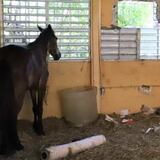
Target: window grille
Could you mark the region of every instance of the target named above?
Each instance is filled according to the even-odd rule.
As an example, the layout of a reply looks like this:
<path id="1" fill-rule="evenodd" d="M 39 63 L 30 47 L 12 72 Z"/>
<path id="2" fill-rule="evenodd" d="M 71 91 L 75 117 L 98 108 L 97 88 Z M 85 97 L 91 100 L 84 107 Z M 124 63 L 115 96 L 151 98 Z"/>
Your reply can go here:
<path id="1" fill-rule="evenodd" d="M 107 60 L 125 60 L 144 59 L 160 59 L 160 29 L 158 28 L 144 28 L 138 29 L 124 28 L 126 29 L 114 30 L 106 30 L 102 29 L 101 32 L 101 55 L 102 59 Z"/>
<path id="2" fill-rule="evenodd" d="M 101 53 L 102 59 L 114 60 L 125 59 L 135 59 L 137 58 L 137 54 L 138 44 L 137 45 L 138 39 L 138 34 L 137 29 L 129 29 L 111 30 L 103 30 L 102 28 L 101 33 Z"/>
<path id="3" fill-rule="evenodd" d="M 85 59 L 89 57 L 89 32 L 90 28 L 89 21 L 89 9 L 90 5 L 89 4 L 89 0 L 3 0 L 3 9 L 4 31 L 4 45 L 13 44 L 24 45 L 28 43 L 33 41 L 37 36 L 39 32 L 37 28 L 37 24 L 40 26 L 44 27 L 48 24 L 51 24 L 56 33 L 58 39 L 58 43 L 60 50 L 62 54 L 62 58 L 67 59 Z"/>
<path id="4" fill-rule="evenodd" d="M 158 28 L 156 29 L 141 29 L 140 38 L 140 59 L 160 59 L 160 29 Z"/>

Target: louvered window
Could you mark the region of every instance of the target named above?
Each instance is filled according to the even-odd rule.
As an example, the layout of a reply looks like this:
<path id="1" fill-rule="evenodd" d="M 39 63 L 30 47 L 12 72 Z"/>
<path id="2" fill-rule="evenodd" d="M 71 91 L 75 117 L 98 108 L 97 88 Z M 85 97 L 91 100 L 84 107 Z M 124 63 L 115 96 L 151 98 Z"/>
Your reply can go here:
<path id="1" fill-rule="evenodd" d="M 143 59 L 160 59 L 160 30 L 159 28 L 155 29 L 154 28 L 152 29 L 141 29 L 140 40 L 140 58 Z"/>
<path id="2" fill-rule="evenodd" d="M 55 31 L 58 38 L 58 42 L 60 50 L 64 59 L 85 59 L 89 57 L 89 29 L 90 31 L 89 24 L 89 0 L 3 0 L 3 9 L 4 31 L 4 45 L 11 44 L 25 45 L 26 44 L 33 41 L 37 36 L 39 32 L 37 28 L 37 24 L 43 27 L 50 23 Z"/>
<path id="3" fill-rule="evenodd" d="M 116 60 L 123 59 L 136 59 L 137 57 L 137 52 L 138 44 L 137 46 L 138 38 L 138 33 L 137 29 L 129 29 L 111 30 L 106 30 L 102 29 L 101 32 L 101 51 L 102 59 Z"/>

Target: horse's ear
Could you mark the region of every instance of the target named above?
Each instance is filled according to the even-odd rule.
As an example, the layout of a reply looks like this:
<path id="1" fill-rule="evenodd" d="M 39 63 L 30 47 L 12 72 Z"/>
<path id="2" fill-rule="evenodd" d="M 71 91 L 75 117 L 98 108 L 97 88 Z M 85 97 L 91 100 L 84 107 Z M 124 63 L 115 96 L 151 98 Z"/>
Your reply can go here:
<path id="1" fill-rule="evenodd" d="M 37 27 L 38 28 L 40 32 L 41 32 L 45 29 L 41 28 L 38 24 Z"/>
<path id="2" fill-rule="evenodd" d="M 51 29 L 52 29 L 51 25 L 49 24 L 48 23 L 48 28 Z"/>

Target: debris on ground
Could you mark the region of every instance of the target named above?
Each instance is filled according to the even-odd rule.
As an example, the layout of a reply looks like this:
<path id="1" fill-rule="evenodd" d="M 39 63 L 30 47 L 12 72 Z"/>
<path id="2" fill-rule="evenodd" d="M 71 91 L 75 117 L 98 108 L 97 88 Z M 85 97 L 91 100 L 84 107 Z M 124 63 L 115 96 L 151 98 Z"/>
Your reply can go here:
<path id="1" fill-rule="evenodd" d="M 115 120 L 113 120 L 115 119 L 110 116 L 106 114 L 105 116 L 105 120 L 111 122 L 115 123 L 113 124 L 117 124 L 119 123 Z"/>
<path id="2" fill-rule="evenodd" d="M 128 109 L 122 109 L 120 112 L 120 117 L 123 118 L 124 118 L 129 115 L 129 113 Z"/>
<path id="3" fill-rule="evenodd" d="M 144 105 L 142 105 L 140 111 L 141 109 L 141 111 L 144 115 L 148 115 L 152 114 L 156 112 L 156 109 L 154 109 L 148 106 Z"/>
<path id="4" fill-rule="evenodd" d="M 134 123 L 133 119 L 124 119 L 126 118 L 122 119 L 122 123 L 125 124 L 130 125 L 134 124 Z"/>
<path id="5" fill-rule="evenodd" d="M 160 126 L 156 126 L 148 128 L 145 132 L 145 134 L 148 134 L 150 131 L 157 132 L 159 131 L 160 133 Z"/>

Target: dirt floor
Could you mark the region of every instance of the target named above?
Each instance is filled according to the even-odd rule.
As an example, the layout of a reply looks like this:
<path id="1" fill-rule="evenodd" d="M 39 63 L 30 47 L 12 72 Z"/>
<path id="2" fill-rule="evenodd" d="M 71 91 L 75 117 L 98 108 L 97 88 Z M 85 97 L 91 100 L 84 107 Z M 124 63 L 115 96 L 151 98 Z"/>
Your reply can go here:
<path id="1" fill-rule="evenodd" d="M 45 128 L 46 136 L 40 137 L 35 134 L 32 130 L 31 126 L 32 126 L 31 122 L 27 121 L 19 121 L 19 126 L 18 124 L 20 138 L 25 148 L 23 151 L 16 152 L 14 155 L 7 157 L 0 157 L 0 160 L 40 160 L 40 150 L 46 146 L 63 144 L 95 135 L 102 134 L 106 136 L 107 142 L 100 146 L 85 151 L 75 155 L 71 155 L 61 160 L 160 160 L 160 116 L 154 114 L 147 116 L 145 116 L 141 113 L 130 115 L 130 116 L 133 120 L 133 122 L 128 124 L 126 122 L 125 124 L 121 123 L 121 118 L 117 115 L 110 115 L 113 117 L 120 123 L 116 125 L 112 122 L 105 121 L 105 115 L 100 115 L 98 119 L 93 123 L 80 128 L 76 128 L 65 122 L 63 119 L 51 118 L 44 119 L 44 124 Z M 148 133 L 144 133 L 147 131 L 148 129 Z M 148 128 L 153 128 L 149 130 Z"/>

